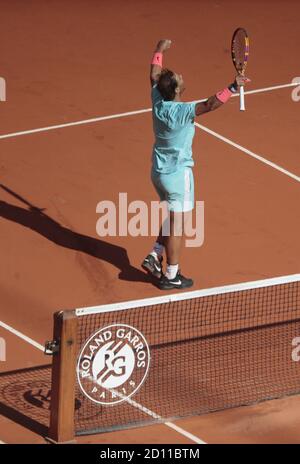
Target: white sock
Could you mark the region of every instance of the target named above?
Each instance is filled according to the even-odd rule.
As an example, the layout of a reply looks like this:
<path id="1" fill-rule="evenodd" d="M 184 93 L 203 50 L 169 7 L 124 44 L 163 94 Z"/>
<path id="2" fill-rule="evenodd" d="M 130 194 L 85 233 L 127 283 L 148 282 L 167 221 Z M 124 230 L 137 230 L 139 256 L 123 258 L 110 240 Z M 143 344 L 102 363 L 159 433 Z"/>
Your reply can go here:
<path id="1" fill-rule="evenodd" d="M 171 265 L 167 264 L 166 273 L 166 277 L 170 280 L 175 278 L 177 274 L 179 266 L 178 264 L 174 265 Z"/>
<path id="2" fill-rule="evenodd" d="M 161 257 L 163 255 L 164 247 L 163 245 L 157 242 L 155 242 L 153 249 L 150 254 L 155 256 L 157 257 Z"/>

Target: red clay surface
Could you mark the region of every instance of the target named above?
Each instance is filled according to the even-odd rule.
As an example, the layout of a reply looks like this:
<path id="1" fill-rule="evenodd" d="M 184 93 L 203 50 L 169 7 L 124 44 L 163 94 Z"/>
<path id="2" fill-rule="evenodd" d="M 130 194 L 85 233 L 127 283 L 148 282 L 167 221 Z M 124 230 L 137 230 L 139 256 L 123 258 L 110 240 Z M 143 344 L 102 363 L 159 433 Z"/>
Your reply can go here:
<path id="1" fill-rule="evenodd" d="M 249 30 L 251 42 L 249 75 L 252 79 L 251 89 L 289 83 L 298 73 L 294 56 L 300 45 L 297 33 L 300 5 L 295 2 L 259 2 L 259 22 L 256 2 L 206 1 L 164 2 L 130 1 L 97 2 L 89 1 L 66 2 L 7 1 L 1 3 L 1 42 L 6 46 L 2 48 L 0 73 L 7 81 L 7 102 L 0 102 L 1 135 L 24 130 L 146 108 L 150 107 L 148 74 L 150 57 L 157 40 L 163 37 L 172 38 L 173 46 L 164 60 L 166 65 L 182 73 L 187 85 L 186 101 L 211 95 L 234 79 L 234 74 L 229 52 L 230 36 L 236 27 L 242 25 Z M 57 310 L 159 295 L 159 290 L 149 284 L 139 266 L 152 244 L 153 238 L 107 237 L 100 243 L 95 231 L 97 203 L 102 200 L 117 200 L 119 192 L 128 192 L 128 201 L 139 199 L 147 202 L 156 199 L 149 177 L 152 136 L 151 113 L 0 140 L 0 214 L 1 218 L 0 319 L 40 343 L 52 337 L 52 315 Z M 194 276 L 196 289 L 299 272 L 299 183 L 196 128 L 194 147 L 196 198 L 205 201 L 205 242 L 201 248 L 183 250 L 182 269 Z M 291 88 L 246 97 L 247 111 L 241 115 L 236 98 L 218 112 L 203 117 L 199 122 L 299 176 L 298 104 L 291 100 Z M 208 442 L 284 442 L 299 443 L 299 398 L 295 397 L 178 422 L 182 427 Z M 78 442 L 186 443 L 190 440 L 160 425 L 98 436 L 81 437 Z M 0 335 L 7 340 L 7 361 L 0 363 L 1 372 L 47 364 L 50 360 L 34 347 L 1 329 Z M 10 443 L 43 443 L 43 437 L 5 414 L 0 421 L 0 440 Z M 43 218 L 29 206 L 45 209 Z M 97 251 L 90 254 L 91 245 Z"/>

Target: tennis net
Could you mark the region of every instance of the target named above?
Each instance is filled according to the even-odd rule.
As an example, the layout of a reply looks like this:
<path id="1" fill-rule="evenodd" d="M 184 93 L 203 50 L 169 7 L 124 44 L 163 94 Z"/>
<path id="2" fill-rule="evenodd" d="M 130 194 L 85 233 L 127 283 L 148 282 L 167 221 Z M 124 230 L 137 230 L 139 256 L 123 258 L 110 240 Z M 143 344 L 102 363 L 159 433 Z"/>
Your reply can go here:
<path id="1" fill-rule="evenodd" d="M 72 314 L 77 323 L 74 329 L 76 363 L 74 429 L 76 435 L 102 432 L 143 425 L 250 404 L 269 399 L 300 393 L 300 363 L 295 355 L 300 335 L 300 274 L 215 288 L 102 306 L 76 309 Z M 60 375 L 70 375 L 71 365 L 67 363 L 65 373 L 60 369 Z"/>

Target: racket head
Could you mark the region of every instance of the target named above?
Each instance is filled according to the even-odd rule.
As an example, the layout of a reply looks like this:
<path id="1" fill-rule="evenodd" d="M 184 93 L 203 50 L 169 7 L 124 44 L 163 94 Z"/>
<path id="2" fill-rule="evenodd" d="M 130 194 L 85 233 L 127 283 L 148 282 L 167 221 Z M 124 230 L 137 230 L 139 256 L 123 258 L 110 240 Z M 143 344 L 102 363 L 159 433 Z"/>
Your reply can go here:
<path id="1" fill-rule="evenodd" d="M 244 28 L 237 28 L 234 32 L 231 44 L 231 48 L 232 60 L 238 74 L 244 75 L 246 67 L 248 62 L 249 52 L 249 38 L 247 33 Z"/>

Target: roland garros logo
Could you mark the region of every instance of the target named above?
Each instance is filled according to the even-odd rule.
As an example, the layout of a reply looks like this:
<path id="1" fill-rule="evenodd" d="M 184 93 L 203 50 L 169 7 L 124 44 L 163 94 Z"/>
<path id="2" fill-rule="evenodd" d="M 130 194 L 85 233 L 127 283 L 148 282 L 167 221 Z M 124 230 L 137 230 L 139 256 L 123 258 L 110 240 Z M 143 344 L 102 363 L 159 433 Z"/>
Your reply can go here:
<path id="1" fill-rule="evenodd" d="M 123 402 L 136 393 L 143 383 L 147 376 L 150 360 L 150 354 L 147 342 L 143 335 L 136 328 L 123 324 L 113 324 L 102 329 L 93 334 L 85 344 L 79 356 L 77 368 L 77 376 L 80 387 L 83 393 L 92 401 L 104 405 L 111 405 Z"/>

